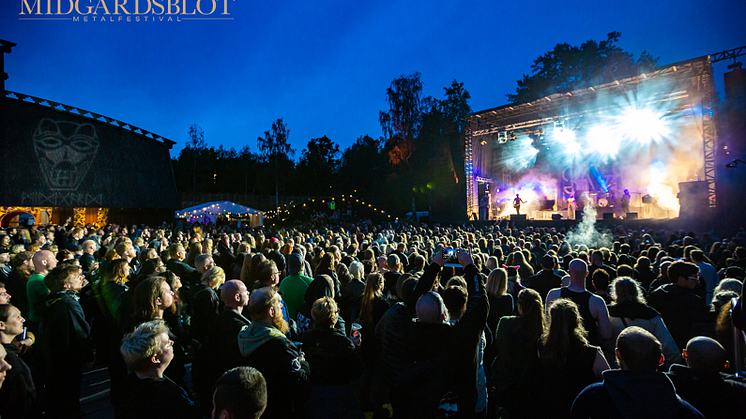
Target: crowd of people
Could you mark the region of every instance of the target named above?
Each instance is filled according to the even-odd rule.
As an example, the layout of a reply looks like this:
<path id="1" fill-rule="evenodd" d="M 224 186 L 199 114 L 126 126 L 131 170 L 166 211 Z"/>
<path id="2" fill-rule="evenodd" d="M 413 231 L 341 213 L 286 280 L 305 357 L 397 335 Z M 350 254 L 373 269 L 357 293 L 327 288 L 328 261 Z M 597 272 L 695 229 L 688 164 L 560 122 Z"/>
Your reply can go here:
<path id="1" fill-rule="evenodd" d="M 94 364 L 106 366 L 110 380 L 110 398 L 116 418 L 363 418 L 366 411 L 374 418 L 537 418 L 657 418 L 742 417 L 746 411 L 746 384 L 735 374 L 743 334 L 733 334 L 746 323 L 744 304 L 732 304 L 742 295 L 746 266 L 746 231 L 724 240 L 708 233 L 627 230 L 619 226 L 605 232 L 603 243 L 575 243 L 566 230 L 491 224 L 485 227 L 365 223 L 269 229 L 195 224 L 179 229 L 168 226 L 37 226 L 0 228 L 0 418 L 79 418 L 82 372 Z"/>

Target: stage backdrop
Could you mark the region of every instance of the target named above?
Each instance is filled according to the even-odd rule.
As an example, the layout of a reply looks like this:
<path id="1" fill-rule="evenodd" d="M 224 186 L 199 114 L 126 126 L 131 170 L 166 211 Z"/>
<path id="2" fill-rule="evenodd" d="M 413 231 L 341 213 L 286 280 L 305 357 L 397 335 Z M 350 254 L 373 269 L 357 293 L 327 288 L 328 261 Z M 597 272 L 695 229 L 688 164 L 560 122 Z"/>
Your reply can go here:
<path id="1" fill-rule="evenodd" d="M 97 207 L 108 208 L 178 208 L 179 204 L 169 152 L 173 142 L 159 137 L 151 138 L 133 131 L 125 124 L 121 127 L 110 123 L 113 119 L 93 114 L 89 117 L 80 115 L 81 110 L 58 104 L 45 105 L 45 101 L 38 104 L 20 94 L 15 94 L 13 98 L 0 98 L 0 136 L 4 158 L 0 168 L 0 205 L 11 206 Z"/>

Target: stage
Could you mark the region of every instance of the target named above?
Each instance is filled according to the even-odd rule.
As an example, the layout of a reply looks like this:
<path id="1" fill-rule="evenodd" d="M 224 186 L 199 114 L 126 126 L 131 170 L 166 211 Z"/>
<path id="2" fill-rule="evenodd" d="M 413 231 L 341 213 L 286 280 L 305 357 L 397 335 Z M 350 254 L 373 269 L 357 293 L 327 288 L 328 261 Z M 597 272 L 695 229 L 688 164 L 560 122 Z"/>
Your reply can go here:
<path id="1" fill-rule="evenodd" d="M 714 161 L 715 133 L 712 104 L 715 97 L 711 64 L 707 56 L 661 67 L 651 73 L 575 91 L 555 94 L 525 104 L 512 104 L 474 113 L 467 118 L 465 165 L 467 176 L 467 214 L 469 219 L 502 220 L 515 213 L 516 202 L 532 223 L 574 223 L 584 209 L 592 208 L 598 221 L 625 222 L 633 220 L 689 218 L 709 211 L 715 204 L 715 180 Z"/>

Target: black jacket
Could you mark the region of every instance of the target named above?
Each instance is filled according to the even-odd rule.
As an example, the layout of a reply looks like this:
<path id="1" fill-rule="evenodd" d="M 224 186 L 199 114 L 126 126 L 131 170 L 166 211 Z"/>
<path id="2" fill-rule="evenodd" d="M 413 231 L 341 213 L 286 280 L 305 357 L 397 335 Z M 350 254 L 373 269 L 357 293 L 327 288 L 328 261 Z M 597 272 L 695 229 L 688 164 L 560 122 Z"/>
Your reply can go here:
<path id="1" fill-rule="evenodd" d="M 703 299 L 698 296 L 693 290 L 683 287 L 677 284 L 668 284 L 658 288 L 649 295 L 648 300 L 648 304 L 659 312 L 674 340 L 679 348 L 685 348 L 688 341 L 691 337 L 691 327 L 696 323 L 705 322 L 709 320 L 709 310 Z"/>
<path id="2" fill-rule="evenodd" d="M 45 304 L 45 309 L 40 326 L 39 341 L 39 352 L 44 355 L 48 367 L 57 364 L 75 364 L 81 364 L 86 361 L 93 360 L 92 344 L 90 338 L 90 328 L 85 319 L 85 315 L 76 295 L 73 291 L 64 291 L 48 295 Z"/>

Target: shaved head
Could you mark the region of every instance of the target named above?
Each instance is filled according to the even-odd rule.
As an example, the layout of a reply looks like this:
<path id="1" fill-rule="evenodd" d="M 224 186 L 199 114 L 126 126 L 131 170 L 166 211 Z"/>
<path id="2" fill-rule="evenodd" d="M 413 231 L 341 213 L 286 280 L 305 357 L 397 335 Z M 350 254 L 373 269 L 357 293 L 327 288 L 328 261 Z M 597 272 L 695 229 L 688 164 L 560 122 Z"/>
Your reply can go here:
<path id="1" fill-rule="evenodd" d="M 48 250 L 40 250 L 35 253 L 32 259 L 36 273 L 42 275 L 56 267 L 57 261 L 55 257 L 54 253 Z"/>
<path id="2" fill-rule="evenodd" d="M 573 259 L 569 264 L 569 274 L 572 282 L 578 284 L 585 284 L 585 279 L 588 272 L 588 268 L 586 262 L 580 259 Z"/>
<path id="3" fill-rule="evenodd" d="M 425 323 L 442 323 L 448 320 L 448 317 L 445 305 L 440 295 L 434 292 L 427 292 L 419 298 L 416 304 L 416 312 L 420 322 Z"/>
<path id="4" fill-rule="evenodd" d="M 727 361 L 727 353 L 725 349 L 720 343 L 713 339 L 708 337 L 701 336 L 690 339 L 685 349 L 687 365 L 694 370 L 717 372 L 723 372 Z"/>
<path id="5" fill-rule="evenodd" d="M 249 293 L 244 283 L 239 280 L 230 280 L 223 284 L 220 295 L 222 300 L 226 307 L 237 309 L 240 313 L 243 307 L 247 306 L 249 302 Z"/>

